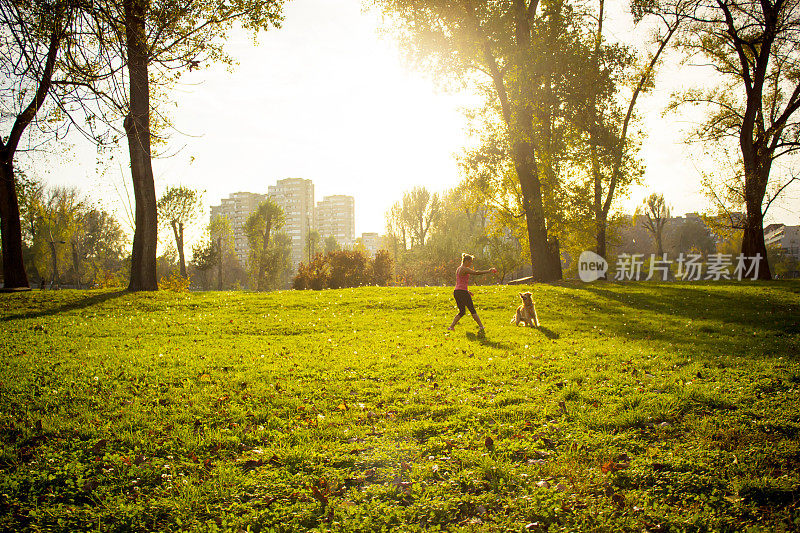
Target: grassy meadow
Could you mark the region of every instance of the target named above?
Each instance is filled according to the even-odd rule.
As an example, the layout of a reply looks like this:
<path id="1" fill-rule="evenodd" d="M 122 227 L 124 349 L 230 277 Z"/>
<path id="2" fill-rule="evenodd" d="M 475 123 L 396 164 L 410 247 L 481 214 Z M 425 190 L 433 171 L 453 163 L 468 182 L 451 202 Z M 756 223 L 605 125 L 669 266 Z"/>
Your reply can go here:
<path id="1" fill-rule="evenodd" d="M 543 327 L 534 329 L 510 325 L 521 287 L 487 286 L 472 289 L 487 332 L 483 338 L 468 314 L 452 334 L 445 331 L 455 311 L 450 288 L 363 288 L 316 292 L 230 293 L 67 291 L 0 294 L 0 531 L 514 531 L 800 531 L 800 284 L 796 282 L 547 285 L 531 287 Z"/>

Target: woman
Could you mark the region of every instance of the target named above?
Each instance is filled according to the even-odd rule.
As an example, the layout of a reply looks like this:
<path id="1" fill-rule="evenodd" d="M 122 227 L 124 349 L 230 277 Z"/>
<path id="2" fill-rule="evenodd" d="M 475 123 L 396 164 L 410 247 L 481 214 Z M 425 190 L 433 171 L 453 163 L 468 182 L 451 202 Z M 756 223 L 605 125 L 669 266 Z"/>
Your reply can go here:
<path id="1" fill-rule="evenodd" d="M 456 284 L 453 294 L 459 310 L 448 330 L 453 331 L 455 326 L 464 315 L 467 308 L 479 327 L 479 334 L 483 334 L 485 330 L 483 325 L 473 305 L 471 294 L 468 289 L 469 275 L 483 275 L 497 272 L 496 268 L 491 268 L 487 270 L 473 270 L 471 267 L 474 260 L 473 256 L 462 252 L 462 259 L 461 264 L 456 271 Z"/>

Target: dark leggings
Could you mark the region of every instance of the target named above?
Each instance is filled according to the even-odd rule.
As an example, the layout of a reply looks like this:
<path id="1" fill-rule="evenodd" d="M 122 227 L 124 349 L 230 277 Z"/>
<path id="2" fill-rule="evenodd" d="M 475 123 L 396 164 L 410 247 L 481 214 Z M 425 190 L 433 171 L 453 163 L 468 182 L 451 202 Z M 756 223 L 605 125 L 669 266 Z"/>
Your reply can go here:
<path id="1" fill-rule="evenodd" d="M 457 289 L 452 292 L 457 304 L 459 311 L 458 317 L 464 316 L 465 312 L 465 308 L 469 310 L 472 315 L 476 314 L 476 312 L 472 300 L 472 298 L 469 292 L 464 290 Z"/>

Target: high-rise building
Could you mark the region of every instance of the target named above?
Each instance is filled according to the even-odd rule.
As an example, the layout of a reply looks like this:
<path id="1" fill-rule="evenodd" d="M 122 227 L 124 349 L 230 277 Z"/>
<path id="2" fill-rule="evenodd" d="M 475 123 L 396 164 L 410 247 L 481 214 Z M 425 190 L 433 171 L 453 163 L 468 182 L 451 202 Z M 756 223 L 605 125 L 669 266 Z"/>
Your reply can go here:
<path id="1" fill-rule="evenodd" d="M 266 195 L 247 192 L 237 192 L 232 194 L 227 198 L 221 200 L 221 204 L 217 206 L 211 206 L 211 219 L 220 216 L 227 217 L 231 225 L 234 241 L 234 248 L 237 258 L 242 266 L 246 266 L 249 254 L 249 244 L 244 230 L 244 226 L 249 215 L 258 209 L 258 205 L 266 199 Z"/>
<path id="2" fill-rule="evenodd" d="M 277 181 L 276 185 L 268 187 L 268 195 L 284 210 L 285 222 L 281 231 L 290 237 L 292 244 L 292 265 L 295 269 L 304 258 L 304 254 L 308 232 L 313 227 L 314 219 L 314 186 L 312 180 L 297 178 L 289 178 Z"/>
<path id="3" fill-rule="evenodd" d="M 345 195 L 324 196 L 323 201 L 317 202 L 316 217 L 316 228 L 323 239 L 333 236 L 341 246 L 351 247 L 355 241 L 354 197 Z"/>

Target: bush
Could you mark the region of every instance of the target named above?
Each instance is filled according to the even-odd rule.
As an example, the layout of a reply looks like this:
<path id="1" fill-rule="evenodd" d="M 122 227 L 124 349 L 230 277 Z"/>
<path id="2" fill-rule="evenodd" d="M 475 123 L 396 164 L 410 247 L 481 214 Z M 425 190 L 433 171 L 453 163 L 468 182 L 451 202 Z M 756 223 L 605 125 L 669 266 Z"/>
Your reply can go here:
<path id="1" fill-rule="evenodd" d="M 92 287 L 100 289 L 117 288 L 124 287 L 126 283 L 125 278 L 121 272 L 112 272 L 111 270 L 101 269 L 96 276 Z"/>
<path id="2" fill-rule="evenodd" d="M 162 277 L 159 283 L 159 288 L 162 290 L 168 290 L 176 292 L 183 292 L 187 291 L 191 283 L 191 276 L 183 277 L 177 271 L 173 271 L 169 277 L 163 276 Z"/>
<path id="3" fill-rule="evenodd" d="M 341 250 L 328 253 L 327 258 L 330 268 L 330 277 L 328 285 L 332 289 L 350 287 L 356 287 L 369 284 L 371 276 L 369 271 L 371 266 L 369 260 L 362 251 Z"/>
<path id="4" fill-rule="evenodd" d="M 375 260 L 371 260 L 361 251 L 346 250 L 330 251 L 325 255 L 318 253 L 309 264 L 301 263 L 291 286 L 296 290 L 355 287 L 374 284 L 381 285 L 388 285 L 392 276 L 392 261 L 388 253 L 383 249 L 376 254 Z"/>
<path id="5" fill-rule="evenodd" d="M 386 250 L 378 250 L 373 261 L 373 281 L 375 285 L 384 286 L 388 286 L 392 279 L 393 264 L 390 253 Z"/>
<path id="6" fill-rule="evenodd" d="M 310 289 L 317 290 L 321 290 L 328 287 L 330 275 L 330 270 L 326 256 L 318 252 L 309 264 L 302 263 L 299 265 L 298 272 L 293 281 L 292 285 L 295 290 L 305 290 Z"/>

